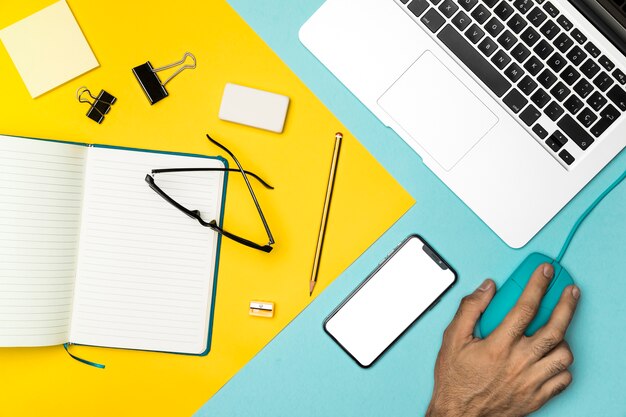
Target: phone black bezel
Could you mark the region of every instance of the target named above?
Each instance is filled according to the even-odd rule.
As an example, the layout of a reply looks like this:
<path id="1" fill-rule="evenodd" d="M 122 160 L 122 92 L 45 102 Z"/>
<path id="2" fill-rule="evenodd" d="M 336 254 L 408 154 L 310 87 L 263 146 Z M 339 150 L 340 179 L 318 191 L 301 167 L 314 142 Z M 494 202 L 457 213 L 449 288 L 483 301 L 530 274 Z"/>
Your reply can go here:
<path id="1" fill-rule="evenodd" d="M 411 234 L 406 238 L 366 277 L 364 281 L 359 284 L 357 288 L 350 293 L 325 319 L 323 323 L 323 328 L 326 334 L 333 340 L 362 368 L 366 369 L 371 367 L 381 357 L 425 314 L 432 309 L 457 281 L 457 273 L 440 255 L 435 249 L 418 234 Z M 374 358 L 370 364 L 364 365 L 331 334 L 326 327 L 329 320 L 359 291 L 378 273 L 393 256 L 413 238 L 416 238 L 436 255 L 453 275 L 453 279 L 449 286 L 445 288 L 437 298 L 402 331 L 379 355 Z"/>

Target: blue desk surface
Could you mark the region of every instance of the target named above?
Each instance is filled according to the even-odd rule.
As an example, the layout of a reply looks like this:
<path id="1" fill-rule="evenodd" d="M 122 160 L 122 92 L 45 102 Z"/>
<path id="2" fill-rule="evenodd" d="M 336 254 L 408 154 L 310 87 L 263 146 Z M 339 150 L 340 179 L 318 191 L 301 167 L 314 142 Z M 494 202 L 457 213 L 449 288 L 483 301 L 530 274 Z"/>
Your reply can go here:
<path id="1" fill-rule="evenodd" d="M 299 42 L 297 34 L 300 27 L 324 0 L 228 0 L 231 4 L 291 68 L 416 199 L 416 205 L 343 274 L 199 411 L 200 416 L 320 417 L 341 416 L 414 416 L 423 414 L 428 404 L 433 384 L 433 368 L 442 333 L 456 310 L 460 298 L 490 276 L 500 285 L 529 252 L 537 251 L 555 256 L 571 226 L 588 205 L 626 168 L 626 151 L 620 155 L 523 249 L 515 250 L 508 247 L 421 163 L 417 155 L 397 136 L 377 121 Z M 595 211 L 582 226 L 563 262 L 582 290 L 581 302 L 567 337 L 575 355 L 574 380 L 570 388 L 540 411 L 536 416 L 626 416 L 626 184 L 621 184 Z M 391 248 L 411 232 L 419 232 L 449 261 L 459 274 L 458 284 L 386 354 L 369 370 L 360 369 L 322 330 L 322 320 L 368 273 Z"/>

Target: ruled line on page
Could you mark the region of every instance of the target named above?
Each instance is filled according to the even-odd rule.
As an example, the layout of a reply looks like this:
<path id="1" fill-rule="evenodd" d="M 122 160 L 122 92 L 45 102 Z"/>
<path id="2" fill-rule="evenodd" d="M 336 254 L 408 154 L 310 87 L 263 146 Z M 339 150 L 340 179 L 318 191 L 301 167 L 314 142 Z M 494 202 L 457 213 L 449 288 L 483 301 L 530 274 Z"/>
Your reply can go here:
<path id="1" fill-rule="evenodd" d="M 223 163 L 213 159 L 105 148 L 92 148 L 89 152 L 85 182 L 86 186 L 79 260 L 71 336 L 72 342 L 163 351 L 196 352 L 206 343 L 208 322 L 214 277 L 217 234 L 180 212 L 154 192 L 145 182 L 145 176 L 154 168 L 223 167 Z M 224 172 L 196 173 L 157 174 L 157 184 L 173 198 L 192 209 L 197 209 L 209 220 L 220 217 Z M 191 327 L 186 334 L 175 326 L 175 322 Z"/>
<path id="2" fill-rule="evenodd" d="M 70 307 L 72 302 L 78 245 L 78 237 L 83 195 L 84 166 L 87 148 L 78 145 L 0 136 L 0 252 L 2 259 L 0 266 L 0 346 L 36 346 L 56 344 L 69 338 Z"/>

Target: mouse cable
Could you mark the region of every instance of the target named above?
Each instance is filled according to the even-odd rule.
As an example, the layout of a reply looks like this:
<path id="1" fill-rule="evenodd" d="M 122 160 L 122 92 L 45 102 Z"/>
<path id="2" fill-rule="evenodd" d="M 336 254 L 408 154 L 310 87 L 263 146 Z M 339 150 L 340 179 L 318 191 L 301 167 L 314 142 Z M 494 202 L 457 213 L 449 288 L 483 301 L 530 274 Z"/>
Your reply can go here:
<path id="1" fill-rule="evenodd" d="M 587 209 L 580 217 L 575 224 L 569 234 L 559 254 L 556 259 L 559 264 L 569 246 L 576 232 L 581 224 L 585 219 L 592 211 L 620 182 L 626 178 L 626 170 L 622 175 L 613 182 Z"/>

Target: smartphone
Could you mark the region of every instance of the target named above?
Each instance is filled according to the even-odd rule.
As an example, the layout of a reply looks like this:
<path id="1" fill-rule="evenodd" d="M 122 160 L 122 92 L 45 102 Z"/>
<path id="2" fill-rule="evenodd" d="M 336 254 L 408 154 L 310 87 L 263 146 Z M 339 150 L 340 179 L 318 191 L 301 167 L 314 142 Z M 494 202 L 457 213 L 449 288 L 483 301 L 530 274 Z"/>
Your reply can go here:
<path id="1" fill-rule="evenodd" d="M 324 330 L 362 367 L 369 367 L 418 319 L 438 302 L 441 297 L 456 281 L 457 274 L 442 257 L 418 235 L 411 235 L 398 246 L 328 317 L 324 323 Z"/>

